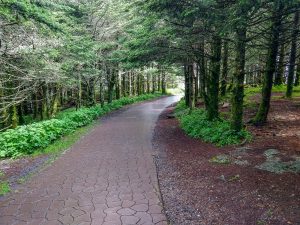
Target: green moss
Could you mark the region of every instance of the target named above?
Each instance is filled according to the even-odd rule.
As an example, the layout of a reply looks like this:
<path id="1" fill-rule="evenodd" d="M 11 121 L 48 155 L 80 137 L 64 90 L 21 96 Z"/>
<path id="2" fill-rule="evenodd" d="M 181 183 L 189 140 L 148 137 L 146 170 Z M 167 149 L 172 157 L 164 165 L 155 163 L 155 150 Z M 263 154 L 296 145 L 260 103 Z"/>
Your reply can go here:
<path id="1" fill-rule="evenodd" d="M 8 182 L 4 181 L 2 182 L 0 182 L 0 196 L 3 195 L 4 195 L 9 192 L 10 192 L 10 186 Z"/>
<path id="2" fill-rule="evenodd" d="M 211 163 L 222 164 L 229 164 L 231 163 L 231 159 L 228 155 L 222 154 L 223 155 L 218 155 L 213 157 L 209 160 Z"/>

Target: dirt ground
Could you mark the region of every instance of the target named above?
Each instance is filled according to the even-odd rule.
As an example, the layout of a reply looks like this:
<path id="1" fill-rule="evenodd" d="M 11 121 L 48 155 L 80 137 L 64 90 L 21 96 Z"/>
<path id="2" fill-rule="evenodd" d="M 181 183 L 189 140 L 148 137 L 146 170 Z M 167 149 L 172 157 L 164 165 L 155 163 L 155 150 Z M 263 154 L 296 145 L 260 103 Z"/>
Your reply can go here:
<path id="1" fill-rule="evenodd" d="M 218 148 L 198 140 L 187 137 L 180 128 L 177 119 L 168 117 L 173 111 L 174 107 L 169 107 L 159 118 L 155 131 L 154 144 L 158 151 L 157 162 L 161 190 L 168 218 L 173 225 L 267 225 L 300 224 L 300 176 L 299 172 L 300 142 L 300 100 L 289 101 L 284 99 L 277 99 L 273 101 L 268 124 L 262 127 L 255 127 L 247 124 L 247 129 L 253 133 L 253 140 L 243 146 L 234 146 L 223 148 Z M 245 121 L 249 120 L 255 113 L 257 107 L 253 106 L 245 110 Z"/>

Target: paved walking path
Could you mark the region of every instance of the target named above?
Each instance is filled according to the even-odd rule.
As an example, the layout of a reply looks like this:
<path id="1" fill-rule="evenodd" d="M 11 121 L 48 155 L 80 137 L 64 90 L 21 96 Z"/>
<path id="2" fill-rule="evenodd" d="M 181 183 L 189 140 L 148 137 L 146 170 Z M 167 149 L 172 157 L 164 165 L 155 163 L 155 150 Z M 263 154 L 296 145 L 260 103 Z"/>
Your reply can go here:
<path id="1" fill-rule="evenodd" d="M 153 129 L 158 116 L 165 107 L 178 100 L 175 96 L 133 106 L 128 109 L 113 116 L 103 122 L 76 144 L 65 154 L 47 168 L 30 180 L 19 193 L 15 193 L 0 201 L 0 225 L 21 225 L 25 224 L 36 225 L 59 225 L 63 224 L 82 225 L 129 225 L 133 224 L 144 225 L 167 225 L 166 218 L 163 211 L 158 188 L 156 168 L 153 159 L 153 151 L 151 142 Z"/>

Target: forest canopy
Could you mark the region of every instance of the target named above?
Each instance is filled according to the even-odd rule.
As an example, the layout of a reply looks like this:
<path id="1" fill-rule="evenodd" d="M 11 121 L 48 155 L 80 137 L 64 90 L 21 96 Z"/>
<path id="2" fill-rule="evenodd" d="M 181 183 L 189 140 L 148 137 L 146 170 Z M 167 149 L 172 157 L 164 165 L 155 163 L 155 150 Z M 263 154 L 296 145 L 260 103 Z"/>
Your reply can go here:
<path id="1" fill-rule="evenodd" d="M 292 98 L 293 87 L 299 85 L 300 62 L 299 43 L 299 13 L 300 3 L 296 0 L 281 0 L 247 1 L 237 0 L 227 1 L 205 0 L 151 0 L 147 1 L 137 0 L 133 1 L 123 0 L 55 0 L 51 1 L 41 0 L 0 0 L 0 62 L 1 66 L 0 89 L 0 103 L 1 129 L 14 128 L 28 120 L 41 120 L 54 117 L 58 111 L 71 107 L 94 106 L 98 101 L 102 105 L 124 96 L 130 96 L 159 91 L 165 93 L 168 87 L 176 87 L 176 76 L 182 76 L 184 80 L 186 105 L 192 110 L 199 101 L 203 101 L 208 120 L 212 121 L 220 118 L 219 107 L 224 98 L 229 98 L 231 110 L 230 120 L 232 131 L 240 132 L 243 128 L 244 87 L 257 86 L 262 87 L 262 98 L 256 115 L 251 122 L 258 125 L 266 123 L 270 106 L 270 100 L 273 85 L 286 85 L 286 98 Z"/>

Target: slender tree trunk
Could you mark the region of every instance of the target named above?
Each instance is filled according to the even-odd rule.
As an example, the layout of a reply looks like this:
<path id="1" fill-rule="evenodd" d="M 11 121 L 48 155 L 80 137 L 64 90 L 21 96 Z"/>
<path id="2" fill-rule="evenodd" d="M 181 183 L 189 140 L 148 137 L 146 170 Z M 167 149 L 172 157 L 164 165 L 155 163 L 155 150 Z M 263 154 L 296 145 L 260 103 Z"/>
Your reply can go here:
<path id="1" fill-rule="evenodd" d="M 287 86 L 286 97 L 291 99 L 293 90 L 294 82 L 294 77 L 295 69 L 297 45 L 298 32 L 299 26 L 299 11 L 296 11 L 294 18 L 293 30 L 291 47 L 291 51 L 289 61 L 289 66 L 287 84 Z"/>
<path id="2" fill-rule="evenodd" d="M 189 99 L 188 101 L 190 110 L 192 110 L 193 109 L 195 104 L 194 101 L 195 97 L 194 99 L 194 71 L 193 64 L 189 64 L 187 69 L 188 71 L 187 70 L 188 76 L 188 87 L 189 85 L 188 89 L 189 93 L 188 94 Z"/>
<path id="3" fill-rule="evenodd" d="M 53 98 L 50 111 L 50 117 L 54 117 L 56 114 L 58 110 L 59 98 L 58 92 L 59 92 L 57 87 L 58 86 L 54 85 L 53 90 Z"/>
<path id="4" fill-rule="evenodd" d="M 232 105 L 231 110 L 232 116 L 231 127 L 234 131 L 238 132 L 242 130 L 243 126 L 243 107 L 244 89 L 245 69 L 245 65 L 246 43 L 246 29 L 247 28 L 243 27 L 241 28 L 237 28 L 236 35 L 236 41 L 237 39 L 236 47 L 235 70 L 234 77 L 233 90 Z"/>
<path id="5" fill-rule="evenodd" d="M 152 74 L 152 93 L 155 93 L 156 91 L 156 78 L 155 74 Z"/>
<path id="6" fill-rule="evenodd" d="M 195 104 L 197 103 L 199 95 L 199 70 L 198 70 L 199 68 L 197 63 L 194 63 L 193 65 L 194 75 L 195 83 L 194 81 L 195 85 L 193 86 L 195 86 L 194 90 L 195 100 L 194 99 Z"/>
<path id="7" fill-rule="evenodd" d="M 227 83 L 228 69 L 228 52 L 229 54 L 228 45 L 228 41 L 226 40 L 224 40 L 223 45 L 223 59 L 222 70 L 221 87 L 221 96 L 225 96 L 226 94 Z"/>
<path id="8" fill-rule="evenodd" d="M 77 88 L 78 89 L 77 98 L 76 109 L 78 109 L 82 107 L 82 84 L 81 75 L 78 71 L 78 75 Z"/>
<path id="9" fill-rule="evenodd" d="M 191 93 L 189 89 L 190 87 L 189 81 L 190 83 L 189 74 L 189 70 L 188 66 L 189 68 L 188 64 L 186 64 L 184 65 L 184 69 L 185 85 L 185 104 L 188 108 L 190 105 L 190 93 Z"/>
<path id="10" fill-rule="evenodd" d="M 285 51 L 285 47 L 284 43 L 282 43 L 280 48 L 279 59 L 279 60 L 277 68 L 275 75 L 274 85 L 281 85 L 283 82 L 284 71 L 285 67 L 284 65 Z"/>
<path id="11" fill-rule="evenodd" d="M 273 15 L 272 31 L 269 43 L 269 47 L 267 59 L 262 90 L 262 100 L 260 104 L 259 109 L 253 121 L 257 125 L 265 123 L 267 119 L 270 107 L 271 94 L 272 90 L 273 77 L 276 67 L 276 59 L 278 51 L 279 45 L 279 37 L 281 32 L 282 18 L 282 10 L 283 6 L 281 0 L 275 2 L 275 7 Z"/>
<path id="12" fill-rule="evenodd" d="M 100 76 L 99 92 L 100 104 L 103 109 L 104 105 L 104 89 L 103 91 L 104 88 L 103 81 L 101 77 Z"/>
<path id="13" fill-rule="evenodd" d="M 112 103 L 113 99 L 114 85 L 115 87 L 116 75 L 114 69 L 111 69 L 109 74 L 108 75 L 109 79 L 108 86 L 108 103 Z"/>
<path id="14" fill-rule="evenodd" d="M 157 83 L 157 88 L 158 92 L 161 92 L 161 69 L 160 66 L 158 70 Z"/>
<path id="15" fill-rule="evenodd" d="M 122 71 L 120 70 L 117 71 L 116 80 L 116 99 L 120 99 L 121 95 L 121 90 L 122 92 L 121 87 L 121 77 Z"/>
<path id="16" fill-rule="evenodd" d="M 17 107 L 18 106 L 14 105 L 12 106 L 11 119 L 11 128 L 13 128 L 13 129 L 17 127 L 19 124 L 19 119 Z"/>
<path id="17" fill-rule="evenodd" d="M 25 124 L 24 113 L 24 103 L 21 103 L 21 104 L 17 106 L 17 111 L 19 119 L 19 125 L 23 125 Z"/>
<path id="18" fill-rule="evenodd" d="M 33 107 L 33 118 L 36 119 L 38 118 L 39 112 L 39 108 L 38 95 L 39 94 L 35 93 L 32 95 Z"/>
<path id="19" fill-rule="evenodd" d="M 43 120 L 47 119 L 49 114 L 48 113 L 48 103 L 47 105 L 48 97 L 48 92 L 46 84 L 43 84 L 41 91 L 41 100 L 42 98 L 41 103 L 41 120 Z"/>
<path id="20" fill-rule="evenodd" d="M 150 83 L 150 73 L 147 73 L 147 94 L 150 94 L 150 88 L 151 90 Z"/>
<path id="21" fill-rule="evenodd" d="M 132 74 L 132 91 L 133 95 L 136 95 L 136 79 L 135 72 L 132 72 L 131 76 Z"/>
<path id="22" fill-rule="evenodd" d="M 129 88 L 129 96 L 132 96 L 132 72 L 131 70 L 128 74 L 128 78 Z"/>
<path id="23" fill-rule="evenodd" d="M 166 94 L 167 90 L 166 92 L 166 73 L 164 69 L 162 69 L 162 75 L 161 73 L 162 80 L 161 78 L 162 90 L 162 94 Z"/>
<path id="24" fill-rule="evenodd" d="M 127 96 L 127 91 L 126 78 L 127 72 L 123 74 L 122 79 L 122 96 L 125 97 Z"/>
<path id="25" fill-rule="evenodd" d="M 200 44 L 200 56 L 199 67 L 199 71 L 200 89 L 200 95 L 203 99 L 205 104 L 206 109 L 208 105 L 208 98 L 206 88 L 207 85 L 206 84 L 207 79 L 206 72 L 206 68 L 204 54 L 204 40 L 202 40 Z"/>
<path id="26" fill-rule="evenodd" d="M 219 105 L 218 107 L 219 101 L 219 85 L 220 71 L 221 65 L 220 67 L 221 55 L 221 39 L 219 36 L 215 36 L 213 40 L 212 47 L 212 53 L 213 55 L 211 61 L 211 74 L 208 86 L 209 94 L 209 101 L 207 106 L 208 116 L 208 120 L 213 120 L 219 117 Z"/>

